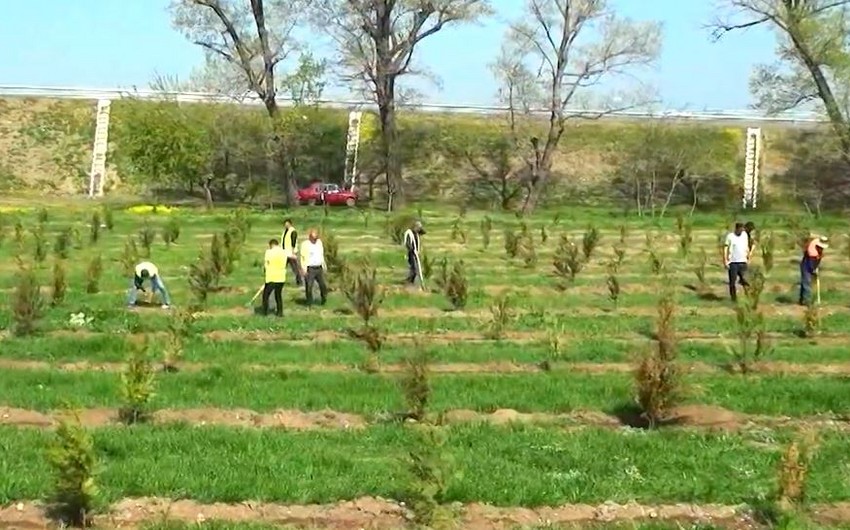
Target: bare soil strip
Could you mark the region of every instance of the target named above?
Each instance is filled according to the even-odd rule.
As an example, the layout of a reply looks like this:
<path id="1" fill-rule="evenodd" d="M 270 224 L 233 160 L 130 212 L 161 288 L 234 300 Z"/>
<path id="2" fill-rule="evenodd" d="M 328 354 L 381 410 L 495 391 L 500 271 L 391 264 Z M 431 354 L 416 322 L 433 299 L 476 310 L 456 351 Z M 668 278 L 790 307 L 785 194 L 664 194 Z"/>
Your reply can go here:
<path id="1" fill-rule="evenodd" d="M 114 504 L 108 513 L 94 517 L 93 526 L 104 528 L 137 528 L 145 524 L 178 521 L 191 524 L 213 521 L 248 522 L 279 526 L 319 529 L 350 530 L 368 528 L 375 530 L 395 530 L 409 527 L 411 514 L 403 503 L 375 497 L 363 497 L 353 500 L 321 505 L 287 505 L 255 502 L 202 504 L 191 500 L 174 500 L 162 498 L 129 498 Z M 448 507 L 456 516 L 456 527 L 472 530 L 503 529 L 534 526 L 589 525 L 621 522 L 658 521 L 718 526 L 729 529 L 762 528 L 747 505 L 689 504 L 669 504 L 647 505 L 634 503 L 622 504 L 607 502 L 599 505 L 577 504 L 538 508 L 500 507 L 477 503 L 464 505 L 456 504 Z M 30 529 L 55 527 L 56 523 L 48 518 L 43 504 L 36 502 L 19 502 L 0 509 L 0 527 Z M 836 525 L 850 521 L 850 502 L 827 505 L 813 505 L 809 511 L 815 523 Z"/>
<path id="2" fill-rule="evenodd" d="M 437 374 L 510 374 L 560 371 L 595 374 L 632 372 L 635 366 L 631 363 L 613 362 L 608 363 L 570 362 L 552 362 L 545 366 L 538 364 L 499 361 L 475 363 L 436 363 L 429 366 L 430 371 Z M 766 361 L 752 364 L 748 369 L 751 373 L 759 374 L 809 375 L 814 376 L 850 374 L 850 363 L 795 363 L 780 361 L 770 362 Z M 54 370 L 70 372 L 119 372 L 125 370 L 125 363 L 107 362 L 98 363 L 85 361 L 64 363 L 0 358 L 0 369 L 11 370 Z M 314 363 L 296 364 L 250 364 L 224 363 L 231 369 L 260 372 L 281 371 L 324 373 L 352 373 L 362 371 L 355 365 Z M 739 371 L 738 367 L 696 362 L 680 364 L 682 371 L 695 374 L 713 374 Z M 175 367 L 184 372 L 197 372 L 209 369 L 221 364 L 180 362 Z M 395 374 L 405 372 L 405 366 L 401 364 L 384 364 L 371 368 L 379 373 Z"/>
<path id="3" fill-rule="evenodd" d="M 351 501 L 321 505 L 284 505 L 254 502 L 231 504 L 218 503 L 205 505 L 189 500 L 174 500 L 158 498 L 125 499 L 113 505 L 110 513 L 95 517 L 93 525 L 106 528 L 137 528 L 146 523 L 177 521 L 193 524 L 207 521 L 250 522 L 281 526 L 346 530 L 369 528 L 375 530 L 394 530 L 408 527 L 411 515 L 403 504 L 381 498 L 363 497 Z M 652 506 L 633 504 L 621 505 L 607 503 L 599 506 L 583 505 L 567 505 L 549 508 L 502 508 L 479 504 L 451 507 L 457 510 L 459 527 L 472 530 L 514 528 L 518 526 L 646 520 L 686 521 L 740 528 L 754 521 L 746 506 L 699 505 L 660 505 Z M 26 529 L 45 528 L 56 525 L 46 515 L 43 504 L 29 502 L 22 502 L 0 509 L 0 526 Z"/>
<path id="4" fill-rule="evenodd" d="M 349 335 L 343 331 L 317 330 L 302 338 L 295 338 L 292 333 L 263 331 L 239 330 L 214 330 L 201 334 L 208 340 L 219 341 L 266 342 L 284 343 L 291 345 L 309 345 L 319 343 L 335 343 L 341 341 L 354 341 Z M 493 343 L 495 340 L 484 337 L 484 331 L 459 331 L 431 332 L 424 329 L 419 332 L 396 333 L 385 335 L 387 344 L 404 344 L 415 342 L 429 344 L 454 344 L 458 342 Z M 850 333 L 824 333 L 812 339 L 801 339 L 789 333 L 768 333 L 765 338 L 774 341 L 804 341 L 821 346 L 845 346 L 850 343 Z M 564 333 L 559 336 L 563 339 L 582 340 L 602 338 L 627 344 L 643 344 L 648 342 L 651 338 L 637 333 L 618 336 L 600 336 L 578 333 Z M 735 341 L 735 337 L 713 334 L 682 332 L 677 337 L 680 342 L 716 344 L 730 344 Z M 505 332 L 500 341 L 504 343 L 524 344 L 542 341 L 548 339 L 548 333 L 544 331 Z M 101 336 L 106 333 L 83 330 L 62 329 L 47 332 L 43 335 L 55 338 L 81 338 Z M 123 334 L 129 341 L 138 342 L 144 340 L 145 334 Z M 164 332 L 153 332 L 146 334 L 152 337 L 164 335 Z M 0 333 L 0 339 L 12 336 L 8 332 L 4 334 Z"/>
<path id="5" fill-rule="evenodd" d="M 193 409 L 162 409 L 153 413 L 151 423 L 162 425 L 180 423 L 203 426 L 211 425 L 246 428 L 275 428 L 301 431 L 308 430 L 355 430 L 365 428 L 369 425 L 403 420 L 405 415 L 386 413 L 371 419 L 361 415 L 328 410 L 312 411 L 281 409 L 266 414 L 246 409 L 197 408 Z M 527 413 L 509 409 L 500 409 L 490 413 L 464 409 L 457 409 L 434 414 L 431 420 L 440 425 L 471 423 L 488 423 L 493 425 L 528 424 L 555 426 L 567 429 L 576 429 L 592 427 L 618 429 L 626 427 L 642 428 L 647 426 L 637 412 L 630 411 L 617 415 L 594 411 L 577 411 L 561 414 L 539 412 Z M 744 414 L 709 405 L 687 405 L 673 409 L 663 424 L 668 427 L 734 431 L 752 428 L 811 428 L 850 431 L 850 419 L 839 416 L 818 416 L 807 418 L 794 418 Z M 48 413 L 10 407 L 0 407 L 0 425 L 36 428 L 54 428 L 67 412 L 59 411 Z M 79 420 L 84 426 L 93 428 L 120 425 L 117 409 L 101 408 L 77 410 Z"/>

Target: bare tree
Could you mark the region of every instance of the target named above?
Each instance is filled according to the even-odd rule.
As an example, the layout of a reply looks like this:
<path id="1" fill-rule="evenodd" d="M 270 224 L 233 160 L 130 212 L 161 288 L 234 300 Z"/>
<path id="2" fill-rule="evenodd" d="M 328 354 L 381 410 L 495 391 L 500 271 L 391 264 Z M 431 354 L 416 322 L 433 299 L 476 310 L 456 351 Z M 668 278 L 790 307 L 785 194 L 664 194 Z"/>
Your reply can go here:
<path id="1" fill-rule="evenodd" d="M 397 84 L 400 77 L 418 72 L 410 68 L 417 46 L 425 39 L 452 25 L 473 21 L 490 12 L 489 0 L 314 0 L 313 7 L 318 25 L 332 37 L 340 52 L 339 64 L 348 80 L 358 82 L 367 88 L 378 107 L 381 133 L 381 162 L 387 188 L 387 209 L 391 211 L 397 205 L 403 202 L 404 194 L 401 163 L 397 148 L 396 105 L 399 88 Z"/>
<path id="2" fill-rule="evenodd" d="M 715 39 L 719 39 L 728 33 L 767 24 L 778 33 L 777 63 L 769 65 L 759 65 L 755 70 L 750 84 L 757 101 L 756 106 L 775 114 L 811 103 L 816 104 L 826 115 L 839 142 L 842 159 L 850 165 L 850 70 L 848 60 L 850 56 L 850 0 L 722 0 L 719 7 L 724 12 L 711 24 Z"/>
<path id="3" fill-rule="evenodd" d="M 277 98 L 276 68 L 301 47 L 292 34 L 303 13 L 307 0 L 251 0 L 247 4 L 240 0 L 172 0 L 170 7 L 173 25 L 188 39 L 205 50 L 207 54 L 207 66 L 212 65 L 213 70 L 228 74 L 227 84 L 233 85 L 235 75 L 241 75 L 245 86 L 260 98 L 272 122 L 273 132 L 269 144 L 268 172 L 272 175 L 278 173 L 278 165 L 275 159 L 279 150 L 277 128 L 279 109 Z M 294 188 L 293 177 L 286 172 L 283 176 L 287 202 L 291 201 Z"/>
<path id="4" fill-rule="evenodd" d="M 512 24 L 506 40 L 514 49 L 520 65 L 537 80 L 545 94 L 542 104 L 548 116 L 548 130 L 544 139 L 530 137 L 531 150 L 527 160 L 529 167 L 527 190 L 522 209 L 526 214 L 535 208 L 550 179 L 553 157 L 571 119 L 594 119 L 648 102 L 645 93 L 634 91 L 615 97 L 604 98 L 588 109 L 589 89 L 598 88 L 606 82 L 620 76 L 633 74 L 634 70 L 654 63 L 660 49 L 661 29 L 657 21 L 637 22 L 618 17 L 606 0 L 526 0 L 526 12 L 523 18 Z"/>

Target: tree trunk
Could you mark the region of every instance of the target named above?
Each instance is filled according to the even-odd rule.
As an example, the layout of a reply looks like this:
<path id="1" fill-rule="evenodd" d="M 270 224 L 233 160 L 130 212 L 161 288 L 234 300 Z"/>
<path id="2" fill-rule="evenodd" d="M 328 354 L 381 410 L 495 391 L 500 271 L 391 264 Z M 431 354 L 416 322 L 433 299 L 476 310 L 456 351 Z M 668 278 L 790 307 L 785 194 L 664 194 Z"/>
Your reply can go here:
<path id="1" fill-rule="evenodd" d="M 377 91 L 377 95 L 381 132 L 381 153 L 386 180 L 387 194 L 387 211 L 392 211 L 403 203 L 403 187 L 400 162 L 398 158 L 397 147 L 397 136 L 395 105 L 395 77 L 387 76 L 381 83 L 381 89 Z"/>
<path id="2" fill-rule="evenodd" d="M 205 200 L 207 209 L 211 210 L 214 206 L 213 197 L 212 193 L 211 188 L 212 177 L 207 177 L 203 179 L 202 185 L 204 192 Z"/>

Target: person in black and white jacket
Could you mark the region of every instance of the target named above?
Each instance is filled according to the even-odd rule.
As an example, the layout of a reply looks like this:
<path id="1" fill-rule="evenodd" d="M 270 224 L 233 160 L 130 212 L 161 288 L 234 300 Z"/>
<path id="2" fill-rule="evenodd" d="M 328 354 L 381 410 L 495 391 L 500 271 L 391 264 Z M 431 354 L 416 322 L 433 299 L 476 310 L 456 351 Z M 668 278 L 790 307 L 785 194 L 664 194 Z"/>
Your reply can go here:
<path id="1" fill-rule="evenodd" d="M 421 221 L 415 221 L 409 229 L 404 232 L 403 239 L 403 243 L 407 251 L 407 258 L 409 270 L 407 281 L 411 285 L 415 284 L 418 277 L 422 281 L 420 268 L 421 235 L 426 234 Z"/>

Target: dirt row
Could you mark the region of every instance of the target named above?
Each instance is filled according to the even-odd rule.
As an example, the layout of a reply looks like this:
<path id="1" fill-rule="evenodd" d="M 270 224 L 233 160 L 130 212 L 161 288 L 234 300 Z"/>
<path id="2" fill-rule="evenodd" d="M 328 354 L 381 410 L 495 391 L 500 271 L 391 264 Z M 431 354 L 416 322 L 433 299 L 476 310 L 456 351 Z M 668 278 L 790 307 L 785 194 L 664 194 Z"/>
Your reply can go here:
<path id="1" fill-rule="evenodd" d="M 490 361 L 478 363 L 434 363 L 429 365 L 429 370 L 436 374 L 503 374 L 536 373 L 555 371 L 562 372 L 596 374 L 633 372 L 635 364 L 620 362 L 599 363 L 558 361 L 535 363 L 518 363 L 507 361 Z M 795 363 L 780 361 L 763 361 L 751 364 L 747 369 L 754 374 L 809 375 L 816 376 L 850 374 L 850 363 Z M 125 363 L 113 362 L 95 362 L 85 361 L 62 363 L 16 359 L 0 358 L 0 369 L 11 370 L 54 370 L 70 372 L 120 372 L 125 370 Z M 228 369 L 259 372 L 280 371 L 322 373 L 353 373 L 363 371 L 356 365 L 316 363 L 258 364 L 228 364 Z M 737 366 L 712 364 L 699 362 L 681 362 L 677 365 L 686 373 L 699 374 L 715 374 L 741 371 Z M 173 368 L 182 372 L 199 372 L 221 365 L 209 363 L 178 362 Z M 402 364 L 380 364 L 369 369 L 378 373 L 395 374 L 404 372 L 407 368 Z"/>
<path id="2" fill-rule="evenodd" d="M 345 331 L 319 330 L 311 332 L 303 338 L 296 338 L 293 333 L 253 330 L 215 330 L 199 334 L 208 340 L 215 341 L 272 342 L 291 345 L 305 345 L 334 343 L 353 340 Z M 427 331 L 386 334 L 384 338 L 386 344 L 455 344 L 459 342 L 476 343 L 494 343 L 494 340 L 484 336 L 485 330 L 479 331 L 448 331 L 431 333 Z M 708 334 L 696 332 L 677 333 L 677 341 L 682 342 L 713 344 L 733 344 L 736 340 L 732 334 L 727 337 L 717 334 Z M 538 342 L 549 339 L 546 331 L 517 331 L 504 333 L 499 341 L 518 345 Z M 824 333 L 806 341 L 821 346 L 844 346 L 850 343 L 850 333 Z M 106 333 L 79 329 L 61 329 L 46 332 L 41 335 L 56 338 L 76 338 L 99 337 Z M 607 335 L 599 338 L 627 344 L 647 344 L 651 337 L 637 333 L 627 335 L 613 336 Z M 787 341 L 802 340 L 789 333 L 767 333 L 765 338 L 772 341 Z M 166 332 L 149 332 L 151 333 L 123 334 L 129 341 L 140 342 L 147 336 L 155 337 L 163 336 Z M 562 340 L 586 340 L 594 336 L 586 334 L 565 332 L 558 335 Z M 12 336 L 7 332 L 0 337 Z"/>
<path id="3" fill-rule="evenodd" d="M 354 500 L 324 505 L 284 505 L 254 502 L 203 504 L 190 500 L 174 500 L 159 498 L 125 499 L 113 505 L 109 513 L 94 517 L 93 526 L 104 528 L 137 528 L 147 523 L 174 521 L 195 524 L 212 521 L 244 522 L 317 529 L 353 530 L 357 529 L 390 530 L 410 528 L 411 515 L 405 504 L 380 498 L 365 497 Z M 683 521 L 721 526 L 727 528 L 754 528 L 754 518 L 747 506 L 699 505 L 682 504 L 668 505 L 650 505 L 605 503 L 601 505 L 567 505 L 548 508 L 507 508 L 476 504 L 449 506 L 449 511 L 455 515 L 456 527 L 471 530 L 503 529 L 539 525 L 610 523 L 620 521 Z M 21 502 L 0 509 L 0 526 L 12 528 L 29 529 L 56 527 L 47 516 L 44 506 L 38 503 Z M 847 515 L 845 505 L 816 507 L 818 519 L 843 521 Z"/>
<path id="4" fill-rule="evenodd" d="M 330 410 L 308 411 L 285 409 L 262 413 L 247 409 L 194 408 L 190 409 L 160 409 L 152 414 L 151 422 L 155 424 L 185 423 L 202 426 L 210 425 L 249 428 L 275 428 L 293 430 L 321 430 L 325 429 L 352 430 L 362 429 L 374 424 L 409 420 L 402 414 L 383 414 L 371 419 L 361 415 Z M 449 425 L 469 423 L 486 423 L 494 425 L 525 424 L 545 425 L 569 429 L 578 429 L 591 427 L 617 429 L 625 427 L 646 428 L 646 422 L 636 410 L 625 410 L 612 414 L 596 411 L 578 411 L 560 414 L 539 412 L 529 413 L 503 408 L 492 412 L 482 412 L 466 409 L 456 409 L 433 414 L 428 420 L 439 425 Z M 840 416 L 819 416 L 807 418 L 798 418 L 744 414 L 709 405 L 687 405 L 672 409 L 663 424 L 668 427 L 732 431 L 754 428 L 804 428 L 850 430 L 850 419 Z M 0 425 L 41 428 L 54 428 L 68 413 L 64 411 L 48 413 L 11 407 L 0 407 Z M 98 408 L 77 410 L 81 425 L 94 428 L 120 425 L 118 409 Z"/>

